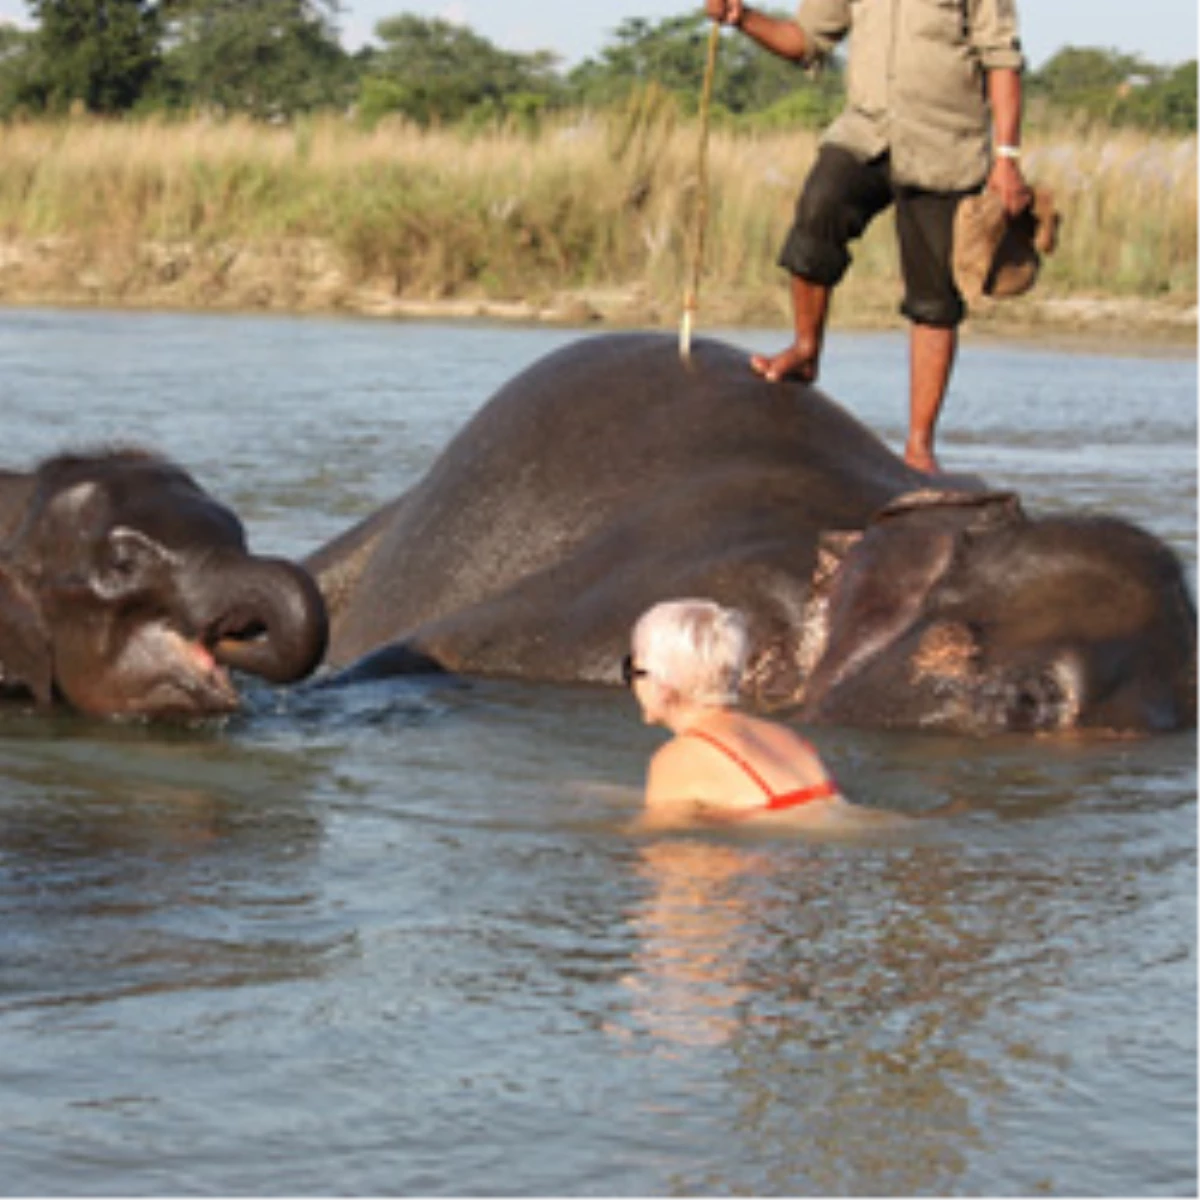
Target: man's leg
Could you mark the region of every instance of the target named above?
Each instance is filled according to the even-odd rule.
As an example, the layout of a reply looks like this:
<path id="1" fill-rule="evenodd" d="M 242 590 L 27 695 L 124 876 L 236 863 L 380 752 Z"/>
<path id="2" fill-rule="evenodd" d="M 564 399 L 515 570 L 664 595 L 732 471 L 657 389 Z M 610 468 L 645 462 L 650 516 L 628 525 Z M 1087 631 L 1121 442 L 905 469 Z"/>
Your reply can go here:
<path id="1" fill-rule="evenodd" d="M 934 451 L 935 429 L 949 383 L 957 348 L 957 328 L 914 323 L 910 326 L 910 410 L 909 431 L 904 457 L 908 465 L 924 472 L 935 473 L 940 470 Z"/>
<path id="2" fill-rule="evenodd" d="M 966 311 L 952 272 L 953 218 L 962 193 L 937 193 L 899 187 L 896 202 L 896 222 L 905 294 L 900 310 L 910 321 L 909 429 L 904 454 L 905 461 L 914 468 L 931 473 L 940 471 L 934 450 L 936 428 L 949 385 L 958 343 L 957 329 Z"/>
<path id="3" fill-rule="evenodd" d="M 771 382 L 790 377 L 810 382 L 816 379 L 832 290 L 839 283 L 850 263 L 848 243 L 861 235 L 871 220 L 893 201 L 885 158 L 864 163 L 839 145 L 822 146 L 798 199 L 793 226 L 780 253 L 779 264 L 790 272 L 794 336 L 792 344 L 774 356 L 755 355 L 751 359 L 751 368 Z"/>
<path id="4" fill-rule="evenodd" d="M 812 383 L 817 377 L 827 315 L 832 288 L 809 280 L 799 275 L 791 275 L 791 287 L 794 333 L 794 341 L 787 349 L 773 356 L 754 355 L 751 359 L 752 370 L 773 382 L 785 378 L 793 378 Z"/>

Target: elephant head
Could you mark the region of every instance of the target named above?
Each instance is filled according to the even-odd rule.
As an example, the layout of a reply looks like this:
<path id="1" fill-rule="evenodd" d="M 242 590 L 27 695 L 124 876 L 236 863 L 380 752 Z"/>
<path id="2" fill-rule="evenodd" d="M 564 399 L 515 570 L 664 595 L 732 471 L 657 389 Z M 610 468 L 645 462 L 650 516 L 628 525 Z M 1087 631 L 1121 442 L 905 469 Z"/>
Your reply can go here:
<path id="1" fill-rule="evenodd" d="M 117 450 L 91 455 L 66 455 L 46 461 L 32 474 L 0 474 L 0 688 L 9 693 L 32 695 L 40 706 L 59 700 L 92 715 L 188 715 L 230 712 L 239 702 L 224 667 L 238 668 L 279 684 L 303 678 L 321 662 L 328 634 L 324 601 L 307 573 L 288 561 L 251 556 L 239 518 L 204 492 L 186 472 L 160 457 L 139 450 Z"/>
<path id="2" fill-rule="evenodd" d="M 804 688 L 801 718 L 851 724 L 985 732 L 1089 729 L 1115 732 L 1169 730 L 1195 725 L 1196 710 L 1196 614 L 1179 562 L 1162 543 L 1134 525 L 1112 517 L 1082 516 L 1027 519 L 1014 495 L 920 492 L 900 498 L 883 509 L 862 533 L 828 539 L 810 600 L 816 636 L 810 639 L 812 668 Z"/>

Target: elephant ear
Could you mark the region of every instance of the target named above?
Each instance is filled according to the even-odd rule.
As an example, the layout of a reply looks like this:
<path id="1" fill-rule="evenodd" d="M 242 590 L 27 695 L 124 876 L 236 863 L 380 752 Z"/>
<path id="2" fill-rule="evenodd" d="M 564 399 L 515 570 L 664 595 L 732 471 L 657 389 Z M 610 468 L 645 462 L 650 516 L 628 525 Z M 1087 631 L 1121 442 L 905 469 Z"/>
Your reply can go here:
<path id="1" fill-rule="evenodd" d="M 0 688 L 24 687 L 30 691 L 39 705 L 50 706 L 53 694 L 53 664 L 50 638 L 35 597 L 13 572 L 4 564 L 0 562 Z"/>
<path id="2" fill-rule="evenodd" d="M 1021 523 L 1026 519 L 1017 493 L 1002 491 L 972 491 L 919 489 L 896 497 L 873 515 L 869 524 L 876 524 L 922 512 L 931 513 L 942 512 L 959 514 L 956 524 L 970 534 L 978 534 Z"/>

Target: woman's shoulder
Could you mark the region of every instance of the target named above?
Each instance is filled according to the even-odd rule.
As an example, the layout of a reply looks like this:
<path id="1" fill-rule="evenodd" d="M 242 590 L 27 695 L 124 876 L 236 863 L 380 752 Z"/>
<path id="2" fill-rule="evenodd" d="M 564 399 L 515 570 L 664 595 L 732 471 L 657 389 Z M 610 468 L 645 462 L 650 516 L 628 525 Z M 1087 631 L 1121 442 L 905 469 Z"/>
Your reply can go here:
<path id="1" fill-rule="evenodd" d="M 657 750 L 651 760 L 651 766 L 661 771 L 685 772 L 694 769 L 697 764 L 710 765 L 714 758 L 726 756 L 720 754 L 720 749 L 733 739 L 696 730 L 690 730 L 676 735 Z"/>
<path id="2" fill-rule="evenodd" d="M 802 733 L 785 722 L 745 713 L 731 714 L 729 729 L 732 736 L 751 744 L 769 745 L 778 748 L 815 753 L 814 747 Z"/>
<path id="3" fill-rule="evenodd" d="M 689 810 L 694 803 L 710 800 L 713 792 L 712 764 L 702 756 L 707 749 L 699 740 L 677 735 L 658 749 L 651 757 L 647 775 L 646 800 L 653 807 L 674 807 L 685 805 Z"/>
<path id="4" fill-rule="evenodd" d="M 721 788 L 728 782 L 727 774 L 735 768 L 733 756 L 743 757 L 742 738 L 735 733 L 694 729 L 679 733 L 657 750 L 650 762 L 651 773 L 661 781 L 669 780 L 708 792 L 712 790 L 715 780 Z"/>
<path id="5" fill-rule="evenodd" d="M 662 745 L 651 755 L 650 762 L 651 769 L 661 769 L 669 767 L 674 764 L 689 756 L 690 752 L 683 737 L 676 735 Z"/>

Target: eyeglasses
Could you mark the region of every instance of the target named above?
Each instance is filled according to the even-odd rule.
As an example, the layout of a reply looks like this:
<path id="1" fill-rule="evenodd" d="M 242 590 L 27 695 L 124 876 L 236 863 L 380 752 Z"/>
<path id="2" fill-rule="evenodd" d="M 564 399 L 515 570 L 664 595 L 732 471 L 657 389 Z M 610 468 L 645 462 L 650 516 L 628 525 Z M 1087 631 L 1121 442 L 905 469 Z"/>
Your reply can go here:
<path id="1" fill-rule="evenodd" d="M 636 679 L 648 676 L 650 672 L 645 669 L 635 665 L 632 654 L 626 654 L 621 661 L 621 678 L 626 687 L 632 687 Z"/>

